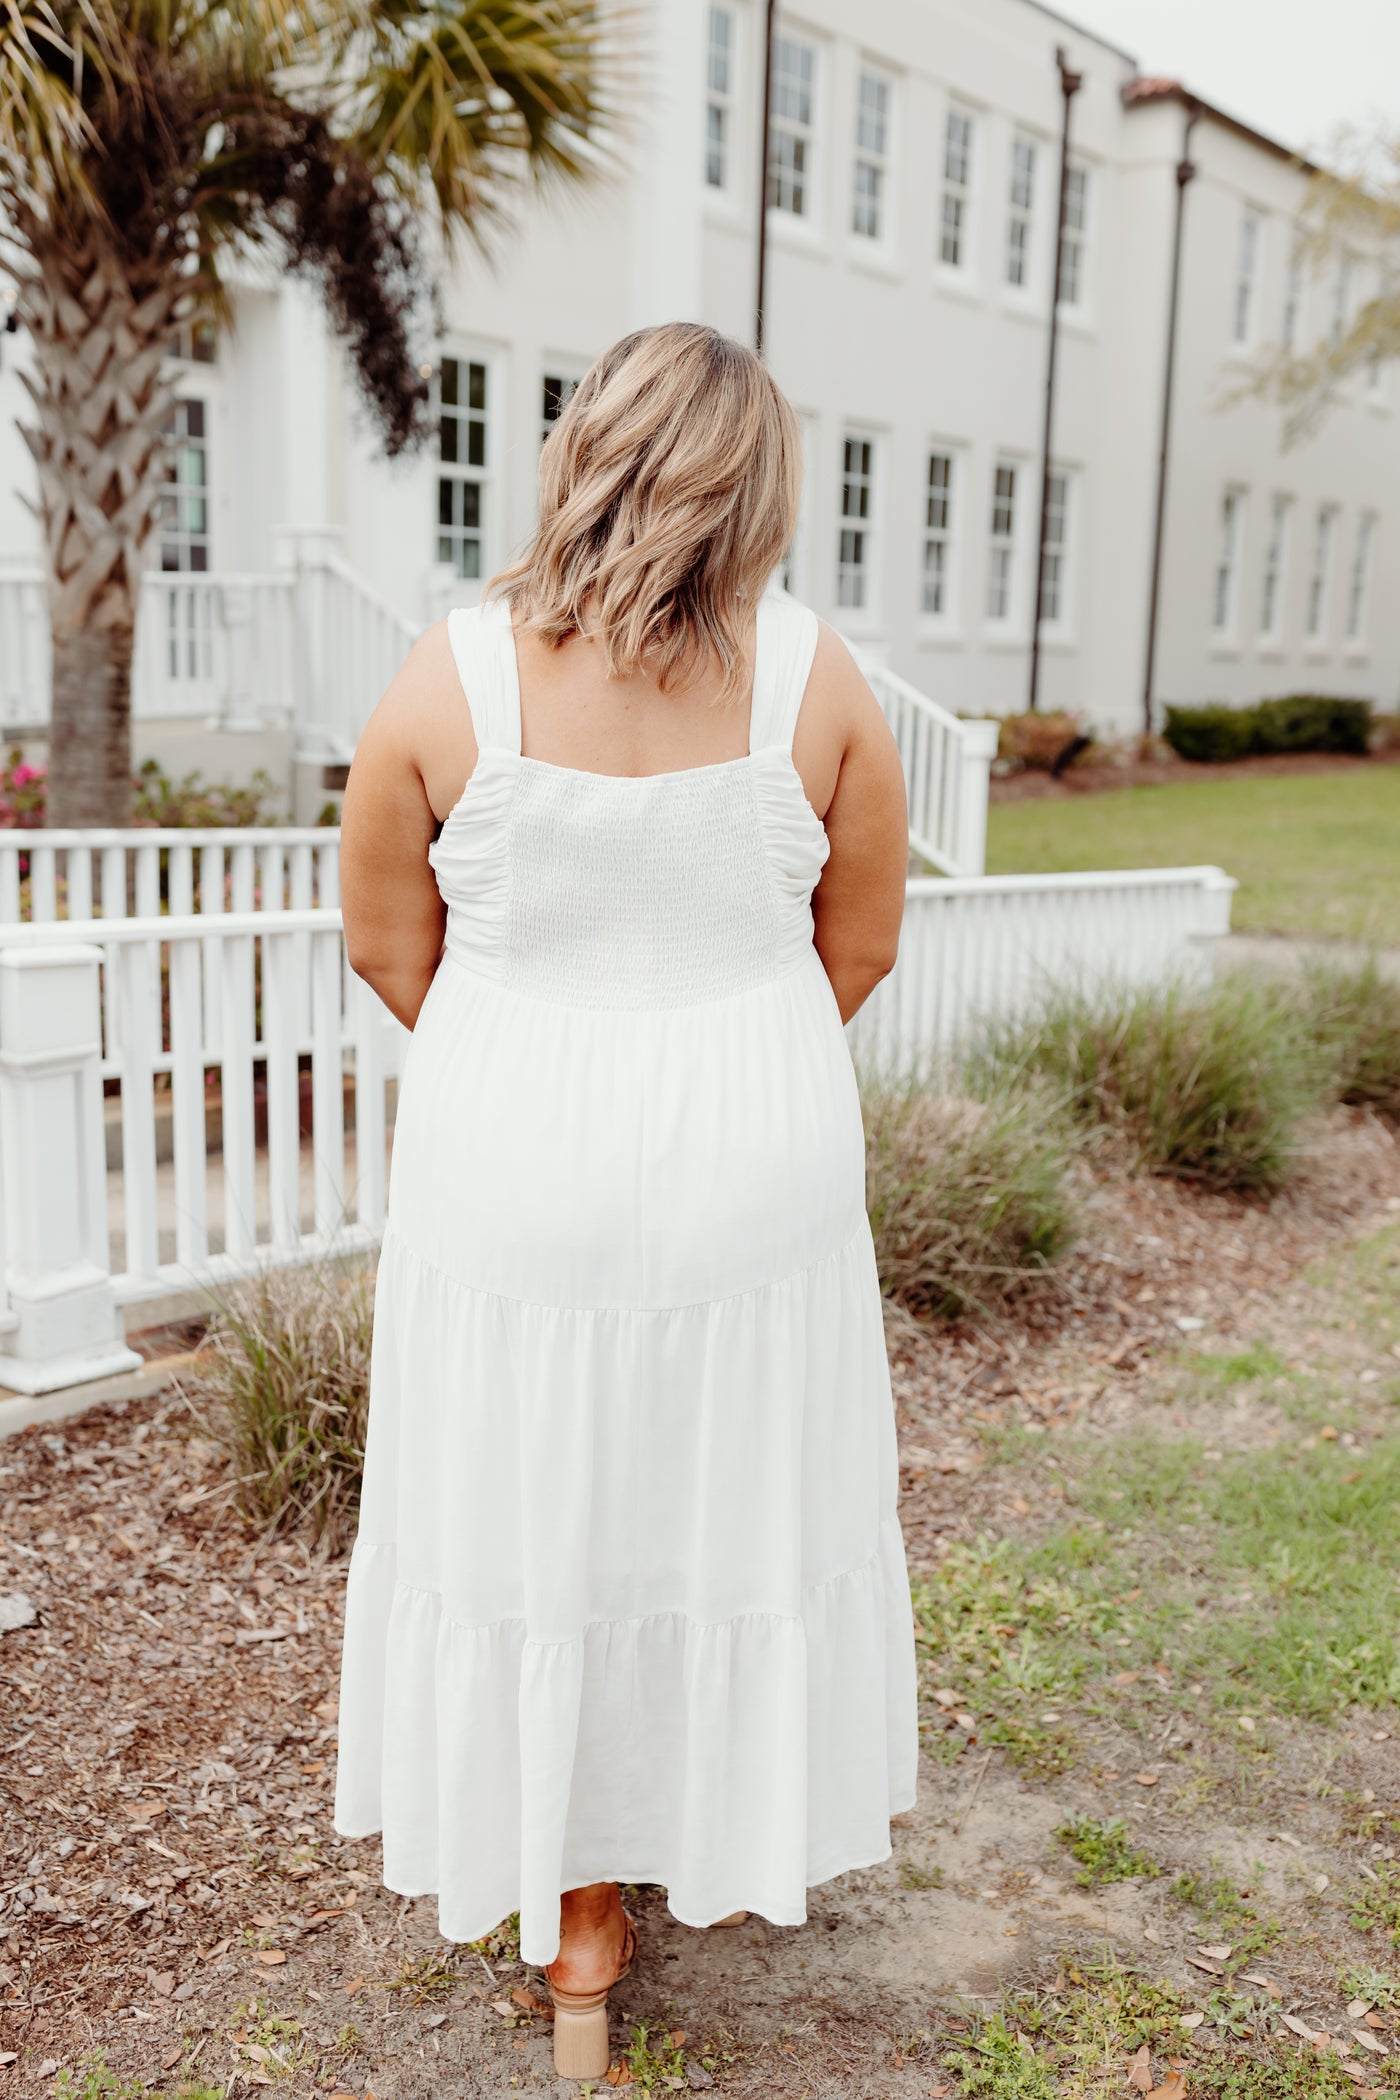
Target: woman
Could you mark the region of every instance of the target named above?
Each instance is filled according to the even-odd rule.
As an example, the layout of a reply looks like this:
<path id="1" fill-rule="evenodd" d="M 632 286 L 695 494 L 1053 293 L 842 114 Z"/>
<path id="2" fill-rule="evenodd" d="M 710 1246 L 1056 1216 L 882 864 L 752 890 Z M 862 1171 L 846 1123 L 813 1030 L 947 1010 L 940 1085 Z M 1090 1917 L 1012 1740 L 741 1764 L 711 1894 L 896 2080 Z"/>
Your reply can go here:
<path id="1" fill-rule="evenodd" d="M 861 1111 L 842 1026 L 894 963 L 908 857 L 902 767 L 873 696 L 837 636 L 789 598 L 763 594 L 795 526 L 800 467 L 795 415 L 755 356 L 708 328 L 682 323 L 630 335 L 598 359 L 542 448 L 538 531 L 477 611 L 455 613 L 419 643 L 361 737 L 345 798 L 341 889 L 350 962 L 413 1032 L 399 1094 L 388 1219 L 379 1266 L 365 1491 L 348 1592 L 335 1827 L 350 1837 L 382 1831 L 385 1885 L 404 1894 L 436 1892 L 443 1935 L 472 1941 L 518 1908 L 523 1959 L 548 1969 L 560 2073 L 597 2078 L 608 2064 L 606 1996 L 636 1948 L 617 1884 L 660 1883 L 677 1918 L 703 1928 L 747 1909 L 785 1926 L 803 1922 L 807 1886 L 889 1856 L 889 1817 L 913 1803 L 916 1750 L 913 1650 L 880 1298 L 865 1211 Z"/>

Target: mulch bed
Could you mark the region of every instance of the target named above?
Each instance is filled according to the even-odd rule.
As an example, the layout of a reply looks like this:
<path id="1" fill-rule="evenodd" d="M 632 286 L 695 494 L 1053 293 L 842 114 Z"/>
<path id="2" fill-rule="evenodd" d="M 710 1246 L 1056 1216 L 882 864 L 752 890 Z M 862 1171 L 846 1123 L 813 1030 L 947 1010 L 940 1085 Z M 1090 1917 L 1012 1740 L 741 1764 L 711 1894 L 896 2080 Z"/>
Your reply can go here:
<path id="1" fill-rule="evenodd" d="M 379 1888 L 377 1843 L 340 1841 L 330 1828 L 344 1562 L 319 1559 L 301 1540 L 258 1540 L 228 1511 L 221 1461 L 176 1393 L 164 1393 L 0 1442 L 0 1594 L 32 1599 L 36 1621 L 0 1636 L 0 2067 L 0 2095 L 52 2094 L 56 2071 L 100 2047 L 116 2071 L 174 2090 L 184 2068 L 228 2093 L 293 2078 L 297 2092 L 412 2095 L 439 2092 L 450 2065 L 453 2094 L 504 2092 L 512 2071 L 548 2081 L 548 2036 L 509 1944 L 450 1951 L 436 1935 L 430 1901 L 411 1906 Z M 1269 1208 L 1106 1175 L 1093 1188 L 1091 1233 L 1058 1282 L 1031 1292 L 1014 1322 L 939 1334 L 890 1317 L 910 1559 L 917 1566 L 988 1522 L 998 1488 L 982 1480 L 988 1423 L 1048 1426 L 1124 1406 L 1184 1331 L 1238 1335 L 1298 1268 L 1337 1240 L 1400 1213 L 1400 1143 L 1375 1120 L 1339 1111 L 1325 1121 L 1297 1190 Z"/>
<path id="2" fill-rule="evenodd" d="M 1367 757 L 1319 753 L 1262 755 L 1223 763 L 1204 764 L 1175 758 L 1076 764 L 1058 781 L 1047 772 L 1029 769 L 990 780 L 990 800 L 995 803 L 1047 799 L 1064 799 L 1128 787 L 1340 773 L 1400 765 L 1400 749 L 1390 749 Z"/>

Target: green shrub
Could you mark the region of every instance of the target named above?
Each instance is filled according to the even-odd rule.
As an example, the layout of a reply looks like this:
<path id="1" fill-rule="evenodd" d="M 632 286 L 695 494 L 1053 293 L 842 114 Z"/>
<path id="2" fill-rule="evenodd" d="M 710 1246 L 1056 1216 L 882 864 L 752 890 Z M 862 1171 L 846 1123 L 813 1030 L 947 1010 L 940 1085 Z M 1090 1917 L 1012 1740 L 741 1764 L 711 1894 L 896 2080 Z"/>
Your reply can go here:
<path id="1" fill-rule="evenodd" d="M 355 1266 L 327 1261 L 262 1271 L 217 1302 L 205 1348 L 183 1389 L 206 1434 L 226 1452 L 233 1475 L 235 1504 L 247 1519 L 272 1531 L 304 1522 L 333 1550 L 348 1542 L 359 1500 L 367 1417 L 373 1301 L 369 1278 Z"/>
<path id="2" fill-rule="evenodd" d="M 1165 739 L 1181 758 L 1200 763 L 1220 763 L 1253 755 L 1312 752 L 1366 755 L 1372 743 L 1373 711 L 1369 701 L 1321 695 L 1300 694 L 1266 700 L 1253 707 L 1236 708 L 1216 703 L 1197 706 L 1171 706 L 1166 709 Z"/>
<path id="3" fill-rule="evenodd" d="M 1194 707 L 1169 706 L 1166 710 L 1163 734 L 1168 744 L 1184 760 L 1201 763 L 1221 763 L 1247 756 L 1253 747 L 1254 712 L 1217 703 Z"/>
<path id="4" fill-rule="evenodd" d="M 870 1088 L 866 1093 L 867 1199 L 884 1294 L 918 1318 L 954 1318 L 971 1310 L 990 1311 L 1010 1303 L 1066 1249 L 1075 1234 L 1075 1205 L 1066 1179 L 1070 1148 L 1062 1125 L 1035 1093 L 995 1091 L 980 1099 L 911 1084 Z"/>
<path id="5" fill-rule="evenodd" d="M 1317 695 L 1300 694 L 1263 701 L 1254 711 L 1256 725 L 1253 748 L 1261 753 L 1318 752 L 1366 755 L 1369 749 L 1373 709 L 1368 701 Z"/>
<path id="6" fill-rule="evenodd" d="M 1135 1167 L 1172 1176 L 1210 1190 L 1270 1195 L 1286 1184 L 1295 1166 L 1302 1120 L 1323 1099 L 1322 1058 L 1306 1036 L 1297 1007 L 1281 987 L 1236 974 L 1204 990 L 1176 984 L 1115 994 L 1058 996 L 1032 1018 L 991 1033 L 979 1051 L 980 1069 L 1007 1079 L 1038 1078 L 1060 1093 L 1081 1123 L 1106 1131 L 1127 1145 Z"/>
<path id="7" fill-rule="evenodd" d="M 132 823 L 165 828 L 246 827 L 281 822 L 271 809 L 281 792 L 273 778 L 259 767 L 246 786 L 206 783 L 198 769 L 175 781 L 153 756 L 145 761 L 134 778 Z"/>
<path id="8" fill-rule="evenodd" d="M 1392 1122 L 1400 1125 L 1400 983 L 1382 974 L 1374 959 L 1352 969 L 1316 969 L 1306 978 L 1307 1028 L 1330 1063 L 1330 1082 L 1336 1099 L 1346 1105 L 1370 1107 Z"/>
<path id="9" fill-rule="evenodd" d="M 1012 766 L 1028 770 L 1051 771 L 1056 762 L 1075 739 L 1083 734 L 1083 726 L 1079 716 L 1066 712 L 1011 715 L 1000 719 L 997 756 Z"/>

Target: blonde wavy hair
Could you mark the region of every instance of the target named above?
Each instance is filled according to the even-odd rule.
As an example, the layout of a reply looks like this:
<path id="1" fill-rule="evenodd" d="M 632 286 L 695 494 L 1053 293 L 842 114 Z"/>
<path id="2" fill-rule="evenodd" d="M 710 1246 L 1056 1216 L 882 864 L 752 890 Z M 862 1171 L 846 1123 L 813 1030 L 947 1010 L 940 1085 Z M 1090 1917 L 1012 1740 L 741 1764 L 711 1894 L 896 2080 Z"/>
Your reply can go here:
<path id="1" fill-rule="evenodd" d="M 541 448 L 539 522 L 523 556 L 491 580 L 487 591 L 505 594 L 522 626 L 555 646 L 580 633 L 600 641 L 611 675 L 648 671 L 663 691 L 689 687 L 717 663 L 722 676 L 718 699 L 737 697 L 744 682 L 743 639 L 768 579 L 786 551 L 795 526 L 801 481 L 800 430 L 792 407 L 755 353 L 706 325 L 674 322 L 630 333 L 599 355 Z"/>

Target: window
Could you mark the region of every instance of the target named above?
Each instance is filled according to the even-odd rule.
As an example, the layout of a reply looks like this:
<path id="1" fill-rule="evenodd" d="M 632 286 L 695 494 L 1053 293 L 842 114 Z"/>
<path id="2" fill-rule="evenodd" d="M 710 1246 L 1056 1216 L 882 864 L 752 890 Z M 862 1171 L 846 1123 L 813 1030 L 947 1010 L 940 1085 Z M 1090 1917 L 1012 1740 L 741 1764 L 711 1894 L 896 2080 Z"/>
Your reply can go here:
<path id="1" fill-rule="evenodd" d="M 1305 634 L 1309 641 L 1325 641 L 1328 620 L 1335 511 L 1330 505 L 1319 507 L 1316 517 L 1312 561 L 1308 584 L 1305 620 Z"/>
<path id="2" fill-rule="evenodd" d="M 1261 227 L 1259 215 L 1248 208 L 1241 218 L 1233 319 L 1233 341 L 1240 345 L 1249 343 L 1252 337 Z"/>
<path id="3" fill-rule="evenodd" d="M 1271 502 L 1269 532 L 1265 550 L 1260 619 L 1260 633 L 1263 640 L 1277 640 L 1282 626 L 1283 590 L 1287 558 L 1291 503 L 1287 496 L 1276 494 Z"/>
<path id="4" fill-rule="evenodd" d="M 787 35 L 775 39 L 768 180 L 768 205 L 797 217 L 810 217 L 815 95 L 816 53 L 814 47 Z"/>
<path id="5" fill-rule="evenodd" d="M 167 347 L 169 356 L 180 361 L 212 364 L 217 361 L 217 341 L 214 323 L 206 317 L 182 323 L 172 331 Z"/>
<path id="6" fill-rule="evenodd" d="M 705 181 L 711 188 L 726 189 L 730 182 L 730 162 L 733 115 L 733 82 L 735 23 L 733 12 L 726 7 L 710 6 L 708 19 L 706 88 Z"/>
<path id="7" fill-rule="evenodd" d="M 1235 624 L 1238 572 L 1245 497 L 1241 489 L 1229 488 L 1222 497 L 1220 519 L 1220 549 L 1215 570 L 1212 605 L 1212 630 L 1218 637 L 1233 634 Z"/>
<path id="8" fill-rule="evenodd" d="M 445 355 L 441 362 L 439 381 L 439 446 L 437 558 L 464 579 L 480 579 L 484 572 L 486 470 L 488 463 L 488 371 L 484 362 Z"/>
<path id="9" fill-rule="evenodd" d="M 943 264 L 952 269 L 966 269 L 968 262 L 974 125 L 972 117 L 965 111 L 950 107 L 946 121 L 940 255 Z"/>
<path id="10" fill-rule="evenodd" d="M 953 612 L 953 571 L 956 482 L 956 457 L 947 450 L 933 450 L 928 454 L 922 581 L 922 611 L 928 616 L 947 621 Z"/>
<path id="11" fill-rule="evenodd" d="M 1076 309 L 1084 304 L 1086 292 L 1086 257 L 1089 217 L 1089 173 L 1082 164 L 1070 164 L 1065 173 L 1064 218 L 1060 246 L 1060 305 Z"/>
<path id="12" fill-rule="evenodd" d="M 837 602 L 841 607 L 860 608 L 868 606 L 871 562 L 871 531 L 873 516 L 874 441 L 867 437 L 847 436 L 843 441 L 841 493 L 841 519 L 838 554 Z"/>
<path id="13" fill-rule="evenodd" d="M 1011 286 L 1023 288 L 1029 284 L 1031 268 L 1031 248 L 1037 153 L 1036 144 L 1023 136 L 1013 140 L 1005 280 Z"/>
<path id="14" fill-rule="evenodd" d="M 1330 345 L 1334 351 L 1341 343 L 1350 327 L 1352 298 L 1353 259 L 1344 253 L 1339 257 L 1334 285 L 1333 309 L 1330 334 Z"/>
<path id="15" fill-rule="evenodd" d="M 1051 625 L 1066 625 L 1069 615 L 1069 582 L 1071 487 L 1070 477 L 1063 471 L 1052 470 L 1047 477 L 1041 588 L 1041 616 L 1044 623 Z"/>
<path id="16" fill-rule="evenodd" d="M 1345 639 L 1349 645 L 1359 648 L 1365 644 L 1376 517 L 1374 513 L 1363 512 L 1358 522 L 1357 536 L 1349 581 L 1345 625 Z"/>
<path id="17" fill-rule="evenodd" d="M 209 567 L 209 535 L 207 409 L 203 399 L 180 399 L 172 404 L 164 425 L 167 448 L 163 487 L 159 504 L 160 566 L 164 572 L 206 572 Z"/>
<path id="18" fill-rule="evenodd" d="M 1290 352 L 1296 351 L 1302 313 L 1305 282 L 1303 255 L 1300 238 L 1295 231 L 1289 259 L 1282 324 L 1282 337 L 1284 348 Z"/>
<path id="19" fill-rule="evenodd" d="M 852 224 L 855 234 L 878 242 L 886 233 L 889 123 L 891 90 L 889 79 L 864 68 L 859 75 L 857 111 L 855 177 Z"/>
<path id="20" fill-rule="evenodd" d="M 986 615 L 991 622 L 1006 622 L 1011 616 L 1013 597 L 1015 538 L 1018 470 L 1012 463 L 1000 462 L 994 468 Z"/>
<path id="21" fill-rule="evenodd" d="M 541 418 L 541 439 L 547 438 L 554 425 L 567 407 L 579 383 L 578 376 L 545 373 L 542 382 Z"/>

